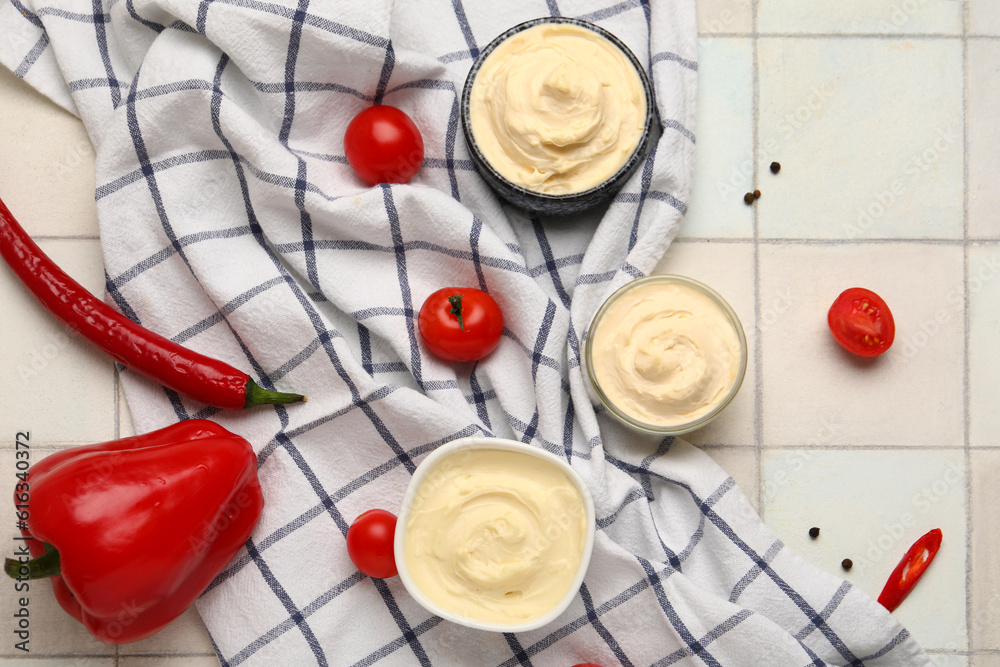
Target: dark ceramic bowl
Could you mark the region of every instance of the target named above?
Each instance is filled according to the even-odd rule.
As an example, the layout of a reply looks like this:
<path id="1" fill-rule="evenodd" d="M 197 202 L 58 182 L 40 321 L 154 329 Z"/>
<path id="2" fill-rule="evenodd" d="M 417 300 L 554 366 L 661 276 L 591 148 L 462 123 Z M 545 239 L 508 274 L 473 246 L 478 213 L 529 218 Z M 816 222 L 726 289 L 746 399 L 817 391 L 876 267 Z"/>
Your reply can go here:
<path id="1" fill-rule="evenodd" d="M 640 62 L 624 43 L 607 30 L 588 22 L 571 18 L 547 17 L 528 21 L 512 27 L 493 40 L 480 54 L 473 64 L 466 80 L 461 99 L 461 116 L 464 134 L 474 163 L 481 175 L 498 194 L 514 205 L 531 212 L 549 215 L 565 215 L 577 213 L 597 206 L 609 200 L 625 183 L 643 161 L 650 139 L 656 114 L 652 86 Z M 566 194 L 554 195 L 531 190 L 511 182 L 498 173 L 489 163 L 474 139 L 469 114 L 471 92 L 478 73 L 486 59 L 502 42 L 522 31 L 545 23 L 567 23 L 590 30 L 604 37 L 618 48 L 632 64 L 638 75 L 646 97 L 645 124 L 636 148 L 624 164 L 609 178 L 595 187 L 584 191 Z"/>

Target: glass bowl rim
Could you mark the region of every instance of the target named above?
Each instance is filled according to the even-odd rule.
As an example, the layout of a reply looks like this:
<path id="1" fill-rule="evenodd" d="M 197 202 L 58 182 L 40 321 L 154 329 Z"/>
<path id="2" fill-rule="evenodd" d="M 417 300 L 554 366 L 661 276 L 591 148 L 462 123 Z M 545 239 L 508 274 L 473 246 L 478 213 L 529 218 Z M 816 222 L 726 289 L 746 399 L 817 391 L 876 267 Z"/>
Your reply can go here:
<path id="1" fill-rule="evenodd" d="M 734 309 L 716 290 L 695 279 L 677 274 L 655 274 L 627 282 L 606 298 L 590 322 L 584 343 L 584 362 L 590 384 L 601 403 L 613 417 L 628 427 L 644 433 L 663 436 L 684 434 L 705 426 L 714 419 L 729 405 L 740 389 L 748 366 L 748 345 L 742 324 Z M 740 348 L 740 361 L 736 376 L 723 400 L 710 411 L 689 421 L 671 425 L 651 424 L 627 414 L 613 403 L 601 387 L 594 372 L 592 358 L 593 351 L 592 334 L 611 305 L 628 292 L 643 286 L 656 283 L 669 284 L 683 284 L 693 288 L 711 299 L 722 311 L 735 329 Z"/>

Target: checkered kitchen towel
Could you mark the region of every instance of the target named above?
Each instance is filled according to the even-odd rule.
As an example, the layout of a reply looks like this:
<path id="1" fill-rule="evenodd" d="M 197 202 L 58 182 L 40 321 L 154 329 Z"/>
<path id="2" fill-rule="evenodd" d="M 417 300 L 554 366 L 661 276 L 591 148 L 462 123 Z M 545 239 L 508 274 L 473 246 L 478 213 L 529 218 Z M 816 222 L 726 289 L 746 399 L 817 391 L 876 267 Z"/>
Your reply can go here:
<path id="1" fill-rule="evenodd" d="M 863 593 L 801 561 L 765 528 L 733 481 L 701 452 L 680 441 L 649 442 L 618 429 L 587 398 L 579 361 L 580 338 L 598 304 L 615 288 L 650 271 L 665 251 L 683 216 L 693 164 L 696 51 L 694 0 L 272 0 L 0 0 L 0 60 L 46 95 L 81 117 L 96 148 L 96 196 L 107 270 L 107 298 L 127 315 L 179 342 L 240 366 L 265 386 L 308 393 L 309 403 L 234 414 L 204 408 L 126 371 L 121 377 L 139 432 L 194 416 L 213 418 L 256 443 L 267 506 L 252 539 L 197 603 L 224 665 L 567 665 L 588 661 L 610 665 L 918 665 L 930 663 L 904 629 Z M 514 636 L 465 630 L 430 615 L 411 600 L 398 580 L 373 580 L 358 573 L 346 557 L 344 535 L 351 520 L 368 507 L 397 508 L 414 467 L 440 443 L 475 433 L 519 439 L 567 458 L 588 482 L 595 496 L 599 530 L 588 577 L 568 611 L 547 628 Z M 621 37 L 647 66 L 654 82 L 662 132 L 647 161 L 605 212 L 568 220 L 540 220 L 502 205 L 474 171 L 459 128 L 458 94 L 478 50 L 510 25 L 542 15 L 572 16 L 596 22 Z M 417 339 L 414 314 L 428 294 L 445 285 L 479 286 L 497 297 L 507 320 L 501 345 L 486 361 L 454 366 L 431 357 Z M 365 188 L 346 164 L 341 141 L 349 118 L 374 102 L 400 106 L 419 124 L 426 143 L 426 161 L 412 184 Z"/>

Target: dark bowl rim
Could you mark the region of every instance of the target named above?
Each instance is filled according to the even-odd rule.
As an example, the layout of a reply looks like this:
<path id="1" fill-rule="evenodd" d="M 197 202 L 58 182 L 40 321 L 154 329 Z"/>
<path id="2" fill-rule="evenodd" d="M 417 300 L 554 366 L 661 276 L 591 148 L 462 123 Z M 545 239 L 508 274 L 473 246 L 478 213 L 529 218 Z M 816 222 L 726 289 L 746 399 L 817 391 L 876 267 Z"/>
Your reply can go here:
<path id="1" fill-rule="evenodd" d="M 472 65 L 466 78 L 461 98 L 460 113 L 463 130 L 467 144 L 478 167 L 485 169 L 496 179 L 514 192 L 546 202 L 559 203 L 570 203 L 589 200 L 597 195 L 603 195 L 609 184 L 614 184 L 634 170 L 637 161 L 643 159 L 656 117 L 655 104 L 652 84 L 641 62 L 623 41 L 605 28 L 587 21 L 570 17 L 549 17 L 537 18 L 525 21 L 505 30 L 482 49 Z M 618 48 L 632 64 L 640 79 L 646 99 L 645 123 L 637 145 L 627 160 L 616 172 L 594 187 L 583 191 L 558 195 L 543 193 L 515 184 L 497 172 L 482 153 L 473 136 L 469 119 L 469 105 L 473 83 L 486 58 L 502 43 L 516 34 L 539 25 L 552 23 L 567 23 L 588 29 L 604 37 Z"/>

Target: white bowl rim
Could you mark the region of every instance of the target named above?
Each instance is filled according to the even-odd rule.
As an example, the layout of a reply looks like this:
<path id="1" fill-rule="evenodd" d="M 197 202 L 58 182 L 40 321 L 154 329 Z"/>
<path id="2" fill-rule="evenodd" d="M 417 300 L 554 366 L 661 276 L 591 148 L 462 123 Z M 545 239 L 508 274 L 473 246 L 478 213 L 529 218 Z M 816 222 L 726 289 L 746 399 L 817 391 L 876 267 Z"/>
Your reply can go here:
<path id="1" fill-rule="evenodd" d="M 596 529 L 596 518 L 592 494 L 579 473 L 563 459 L 539 447 L 508 439 L 482 436 L 469 436 L 443 444 L 426 457 L 415 470 L 405 493 L 398 515 L 393 545 L 398 574 L 404 587 L 419 604 L 432 613 L 446 620 L 471 628 L 502 633 L 527 631 L 537 629 L 551 622 L 565 611 L 577 594 L 589 567 Z M 580 492 L 583 500 L 587 527 L 580 564 L 571 586 L 562 600 L 544 615 L 523 623 L 515 624 L 492 623 L 469 618 L 440 607 L 423 593 L 410 576 L 406 563 L 403 546 L 406 521 L 416 492 L 426 476 L 441 459 L 458 451 L 474 449 L 496 449 L 524 453 L 552 463 L 564 471 Z"/>

